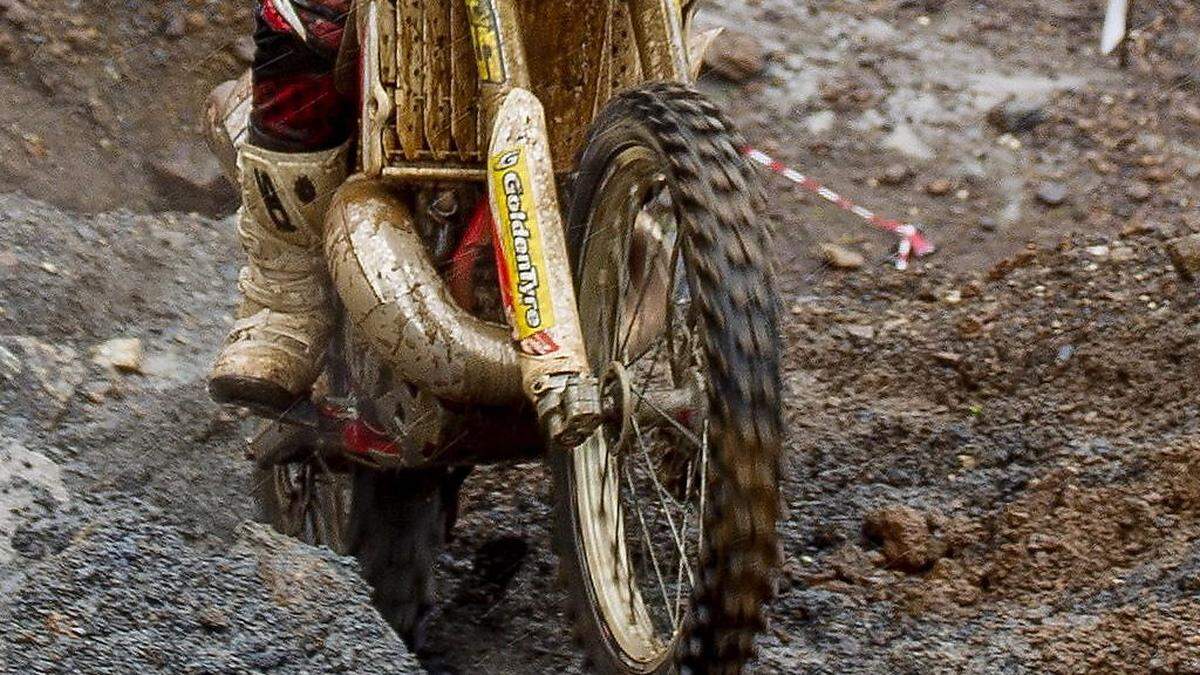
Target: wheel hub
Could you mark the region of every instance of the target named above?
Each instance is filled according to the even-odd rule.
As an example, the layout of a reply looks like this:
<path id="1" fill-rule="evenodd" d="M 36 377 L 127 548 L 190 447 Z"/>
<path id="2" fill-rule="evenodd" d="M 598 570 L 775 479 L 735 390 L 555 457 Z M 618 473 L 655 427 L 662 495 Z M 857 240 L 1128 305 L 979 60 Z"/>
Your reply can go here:
<path id="1" fill-rule="evenodd" d="M 629 447 L 634 431 L 634 413 L 635 409 L 628 370 L 620 361 L 612 361 L 601 379 L 602 411 L 605 428 L 616 432 L 609 435 L 610 451 L 618 453 Z"/>

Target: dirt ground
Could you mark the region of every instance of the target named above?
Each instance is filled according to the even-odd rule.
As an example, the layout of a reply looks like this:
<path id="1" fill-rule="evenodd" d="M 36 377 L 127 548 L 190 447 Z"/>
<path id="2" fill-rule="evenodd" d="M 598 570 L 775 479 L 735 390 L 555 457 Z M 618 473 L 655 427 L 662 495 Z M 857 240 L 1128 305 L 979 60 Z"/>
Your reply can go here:
<path id="1" fill-rule="evenodd" d="M 1168 242 L 1200 230 L 1200 10 L 1189 0 L 1140 2 L 1127 68 L 1097 53 L 1101 0 L 749 0 L 705 7 L 702 23 L 730 27 L 727 57 L 750 68 L 708 70 L 701 86 L 734 114 L 753 144 L 881 212 L 923 223 L 940 250 L 903 273 L 886 264 L 896 243 L 784 182 L 769 178 L 785 307 L 787 414 L 785 572 L 754 672 L 1200 672 L 1200 297 L 1167 257 Z M 82 3 L 59 0 L 0 0 L 0 136 L 0 598 L 35 587 L 63 548 L 39 543 L 56 518 L 103 519 L 126 501 L 147 504 L 172 522 L 172 543 L 205 560 L 236 548 L 238 525 L 251 515 L 243 440 L 252 424 L 207 402 L 204 372 L 230 320 L 238 255 L 228 214 L 235 202 L 196 138 L 196 111 L 209 87 L 245 68 L 248 3 L 205 1 Z M 457 535 L 439 562 L 440 601 L 422 663 L 431 673 L 578 673 L 549 548 L 549 486 L 538 466 L 487 468 L 469 480 Z M 123 372 L 104 362 L 114 339 L 138 339 L 143 349 L 141 372 Z M 511 557 L 503 578 L 482 578 L 476 564 L 482 549 Z M 861 258 L 840 269 L 823 260 L 822 243 Z"/>

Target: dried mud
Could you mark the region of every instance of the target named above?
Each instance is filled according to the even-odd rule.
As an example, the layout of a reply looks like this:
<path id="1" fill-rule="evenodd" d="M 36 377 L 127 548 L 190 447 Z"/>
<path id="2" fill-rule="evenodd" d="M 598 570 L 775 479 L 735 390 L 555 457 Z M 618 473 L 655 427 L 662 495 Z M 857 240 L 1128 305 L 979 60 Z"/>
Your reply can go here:
<path id="1" fill-rule="evenodd" d="M 893 243 L 787 186 L 771 183 L 785 311 L 787 415 L 785 570 L 755 672 L 1200 672 L 1200 309 L 1198 286 L 1175 273 L 1164 243 L 1200 228 L 1194 209 L 1200 175 L 1200 103 L 1194 39 L 1200 18 L 1191 3 L 1162 1 L 1140 8 L 1130 69 L 1095 54 L 1101 3 L 1066 0 L 879 2 L 764 0 L 710 8 L 705 22 L 738 28 L 764 49 L 766 72 L 740 83 L 707 74 L 701 86 L 728 106 L 756 144 L 881 210 L 924 222 L 942 250 L 903 274 L 883 264 Z M 330 622 L 329 607 L 361 602 L 346 562 L 299 546 L 293 553 L 342 581 L 297 611 L 260 596 L 238 525 L 253 516 L 242 442 L 252 423 L 211 406 L 203 391 L 204 372 L 228 323 L 239 257 L 231 222 L 158 210 L 228 210 L 210 186 L 165 182 L 151 169 L 167 149 L 195 142 L 192 111 L 210 86 L 241 69 L 235 37 L 247 31 L 245 6 L 221 2 L 89 4 L 28 0 L 0 3 L 0 93 L 15 104 L 0 111 L 0 188 L 24 193 L 0 196 L 0 503 L 0 619 L 0 669 L 66 671 L 75 666 L 179 671 L 185 661 L 148 662 L 128 648 L 161 614 L 181 645 L 195 645 L 200 670 L 271 670 L 250 652 L 282 654 L 274 670 L 358 670 L 344 650 L 383 658 L 383 672 L 406 663 L 388 632 L 335 631 L 315 654 L 286 647 Z M 468 482 L 456 537 L 439 561 L 440 599 L 421 665 L 431 672 L 498 673 L 579 672 L 549 549 L 548 480 L 539 466 L 480 469 Z M 142 373 L 119 373 L 91 361 L 94 348 L 110 339 L 135 337 L 145 346 Z M 1037 107 L 1037 128 L 1005 134 L 988 119 L 1006 99 Z M 182 609 L 215 606 L 228 618 L 260 601 L 263 612 L 214 632 Z M 868 262 L 856 271 L 831 271 L 815 247 L 828 241 L 849 248 Z M 154 602 L 132 615 L 116 611 L 127 595 L 86 583 L 90 559 L 94 573 Z M 228 571 L 204 583 L 167 584 L 200 567 Z M 264 629 L 271 629 L 253 650 L 233 637 Z M 121 578 L 123 561 L 138 560 L 137 574 Z M 148 550 L 141 558 L 123 553 L 131 541 Z"/>

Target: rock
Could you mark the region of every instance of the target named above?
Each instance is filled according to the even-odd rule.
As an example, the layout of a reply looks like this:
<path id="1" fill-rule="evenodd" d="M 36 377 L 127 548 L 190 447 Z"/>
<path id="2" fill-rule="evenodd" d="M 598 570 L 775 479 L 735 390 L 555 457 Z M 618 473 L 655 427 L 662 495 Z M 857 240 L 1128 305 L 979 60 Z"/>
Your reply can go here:
<path id="1" fill-rule="evenodd" d="M 201 30 L 207 27 L 209 23 L 205 14 L 200 11 L 189 11 L 186 15 L 186 22 L 189 30 Z"/>
<path id="2" fill-rule="evenodd" d="M 1089 255 L 1096 258 L 1107 258 L 1110 254 L 1110 248 L 1105 245 L 1095 245 L 1093 246 L 1086 247 L 1085 251 Z"/>
<path id="3" fill-rule="evenodd" d="M 951 181 L 944 179 L 937 179 L 925 185 L 925 192 L 932 196 L 943 196 L 949 194 L 953 189 L 953 184 Z"/>
<path id="4" fill-rule="evenodd" d="M 704 57 L 704 65 L 710 71 L 732 82 L 743 82 L 759 75 L 766 69 L 767 55 L 760 42 L 752 36 L 734 31 L 724 31 L 715 41 Z"/>
<path id="5" fill-rule="evenodd" d="M 185 141 L 177 144 L 166 154 L 147 163 L 146 168 L 155 181 L 165 206 L 175 210 L 186 210 L 211 214 L 225 212 L 227 206 L 236 200 L 236 193 L 226 179 L 217 158 L 201 143 L 194 141 Z"/>
<path id="6" fill-rule="evenodd" d="M 85 52 L 96 47 L 100 34 L 96 28 L 92 27 L 85 28 L 74 28 L 64 31 L 63 35 L 64 41 L 72 47 L 76 52 Z"/>
<path id="7" fill-rule="evenodd" d="M 839 245 L 830 243 L 820 245 L 819 249 L 822 259 L 835 269 L 850 270 L 859 269 L 865 265 L 865 258 L 862 254 Z"/>
<path id="8" fill-rule="evenodd" d="M 16 64 L 20 58 L 20 51 L 16 41 L 8 32 L 0 32 L 0 62 L 8 64 Z"/>
<path id="9" fill-rule="evenodd" d="M 88 401 L 93 404 L 100 404 L 111 398 L 118 398 L 122 396 L 123 392 L 116 382 L 106 379 L 103 379 L 85 383 L 80 389 L 81 395 Z"/>
<path id="10" fill-rule="evenodd" d="M 136 338 L 117 338 L 104 343 L 93 349 L 92 354 L 92 361 L 98 365 L 126 373 L 142 373 L 143 349 L 141 340 Z"/>
<path id="11" fill-rule="evenodd" d="M 1034 553 L 1041 551 L 1052 551 L 1061 549 L 1063 546 L 1061 539 L 1051 534 L 1037 532 L 1033 532 L 1029 537 L 1026 545 L 1029 552 Z"/>
<path id="12" fill-rule="evenodd" d="M 836 114 L 832 111 L 828 110 L 824 110 L 812 114 L 805 118 L 804 123 L 809 132 L 815 136 L 818 136 L 826 133 L 833 129 L 837 121 Z"/>
<path id="13" fill-rule="evenodd" d="M 934 358 L 940 363 L 944 365 L 956 365 L 962 362 L 963 357 L 959 354 L 953 352 L 943 351 L 934 354 Z"/>
<path id="14" fill-rule="evenodd" d="M 1163 166 L 1155 166 L 1143 172 L 1143 179 L 1151 183 L 1162 184 L 1171 182 L 1176 176 L 1175 172 Z"/>
<path id="15" fill-rule="evenodd" d="M 994 126 L 1001 131 L 1007 133 L 1017 133 L 1031 131 L 1045 121 L 1046 117 L 1044 109 L 1040 103 L 1010 99 L 998 105 L 989 111 L 987 119 Z"/>
<path id="16" fill-rule="evenodd" d="M 936 538 L 931 531 L 925 514 L 913 508 L 901 505 L 894 505 L 873 511 L 866 516 L 863 528 L 865 537 L 882 545 L 882 552 L 887 566 L 907 573 L 918 573 L 929 569 L 945 552 L 945 544 Z"/>
<path id="17" fill-rule="evenodd" d="M 1157 232 L 1160 228 L 1156 223 L 1139 220 L 1133 220 L 1126 224 L 1121 231 L 1121 236 L 1128 237 Z"/>
<path id="18" fill-rule="evenodd" d="M 1147 184 L 1138 180 L 1130 185 L 1126 192 L 1127 197 L 1132 201 L 1141 203 L 1149 200 L 1153 193 L 1152 188 Z"/>
<path id="19" fill-rule="evenodd" d="M 19 0 L 0 0 L 0 11 L 5 19 L 20 28 L 28 29 L 34 24 L 37 18 L 37 12 L 31 9 Z"/>
<path id="20" fill-rule="evenodd" d="M 0 660 L 10 672 L 148 673 L 152 672 L 235 673 L 425 673 L 417 661 L 371 603 L 371 590 L 358 574 L 357 562 L 276 533 L 263 525 L 246 523 L 238 528 L 233 548 L 196 545 L 190 528 L 144 502 L 108 494 L 103 506 L 84 510 L 59 529 L 71 529 L 64 546 L 35 563 L 6 587 L 0 606 Z M 32 642 L 20 636 L 31 634 L 44 636 Z"/>
<path id="21" fill-rule="evenodd" d="M 7 381 L 15 384 L 14 389 L 19 391 L 34 388 L 60 405 L 64 404 L 69 400 L 86 376 L 85 366 L 79 362 L 79 354 L 69 346 L 51 344 L 30 336 L 0 336 L 0 381 Z M 33 399 L 37 399 L 40 395 L 34 394 Z"/>
<path id="22" fill-rule="evenodd" d="M 1042 183 L 1039 187 L 1036 196 L 1039 202 L 1047 206 L 1054 207 L 1060 206 L 1068 200 L 1069 194 L 1069 187 L 1063 183 L 1052 181 L 1048 181 Z"/>
<path id="23" fill-rule="evenodd" d="M 252 36 L 248 35 L 243 35 L 233 42 L 230 48 L 233 55 L 241 62 L 245 64 L 253 64 L 256 53 L 256 44 Z"/>
<path id="24" fill-rule="evenodd" d="M 1200 234 L 1194 234 L 1175 239 L 1167 243 L 1166 248 L 1172 262 L 1181 276 L 1188 280 L 1195 278 L 1200 275 Z"/>
<path id="25" fill-rule="evenodd" d="M 1200 126 L 1200 107 L 1192 103 L 1186 103 L 1176 109 L 1176 116 L 1186 122 Z"/>
<path id="26" fill-rule="evenodd" d="M 882 176 L 879 177 L 880 184 L 889 185 L 899 185 L 908 181 L 912 175 L 912 171 L 910 167 L 902 163 L 893 163 L 886 168 Z"/>
<path id="27" fill-rule="evenodd" d="M 849 324 L 844 326 L 845 331 L 852 336 L 864 340 L 873 340 L 875 336 L 875 330 L 871 325 L 855 324 Z"/>
<path id="28" fill-rule="evenodd" d="M 1023 143 L 1013 135 L 1009 133 L 1003 133 L 997 139 L 997 143 L 1012 150 L 1019 150 L 1023 147 Z"/>
<path id="29" fill-rule="evenodd" d="M 184 36 L 187 31 L 187 21 L 185 13 L 177 8 L 171 8 L 166 10 L 162 23 L 161 30 L 164 36 L 173 39 L 177 39 Z"/>
<path id="30" fill-rule="evenodd" d="M 228 629 L 230 625 L 228 616 L 218 608 L 213 607 L 203 609 L 197 613 L 197 621 L 206 628 L 217 631 Z"/>
<path id="31" fill-rule="evenodd" d="M 1135 251 L 1129 246 L 1120 245 L 1112 247 L 1110 251 L 1110 259 L 1116 262 L 1123 262 L 1133 260 L 1137 258 Z"/>
<path id="32" fill-rule="evenodd" d="M 0 444 L 0 565 L 7 564 L 15 558 L 17 552 L 14 546 L 13 537 L 19 526 L 30 520 L 48 515 L 69 500 L 69 494 L 63 482 L 61 468 L 42 454 L 32 451 L 13 441 Z"/>
<path id="33" fill-rule="evenodd" d="M 175 146 L 168 155 L 152 163 L 151 167 L 163 180 L 174 181 L 196 190 L 209 190 L 222 176 L 219 165 L 209 152 L 197 144 L 181 143 Z"/>
<path id="34" fill-rule="evenodd" d="M 883 148 L 893 150 L 911 158 L 924 161 L 933 159 L 936 155 L 935 151 L 925 142 L 910 124 L 901 123 L 895 125 L 894 129 L 880 142 Z"/>

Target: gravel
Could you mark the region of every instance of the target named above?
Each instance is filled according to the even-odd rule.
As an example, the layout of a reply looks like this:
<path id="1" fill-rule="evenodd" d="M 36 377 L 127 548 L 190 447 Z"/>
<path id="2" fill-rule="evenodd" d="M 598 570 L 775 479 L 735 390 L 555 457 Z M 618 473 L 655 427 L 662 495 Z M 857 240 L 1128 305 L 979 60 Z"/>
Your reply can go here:
<path id="1" fill-rule="evenodd" d="M 193 544 L 184 526 L 146 502 L 112 495 L 110 504 L 94 498 L 18 534 L 17 544 L 23 553 L 41 560 L 0 578 L 7 592 L 0 604 L 0 662 L 6 672 L 41 673 L 61 672 L 284 673 L 341 672 L 370 673 L 424 673 L 400 640 L 371 606 L 368 587 L 358 576 L 356 562 L 279 535 L 262 525 L 247 523 L 238 528 L 235 545 L 222 552 Z"/>

